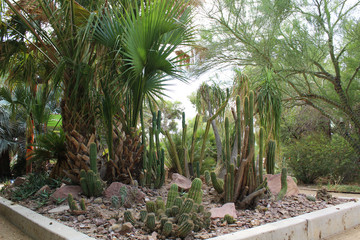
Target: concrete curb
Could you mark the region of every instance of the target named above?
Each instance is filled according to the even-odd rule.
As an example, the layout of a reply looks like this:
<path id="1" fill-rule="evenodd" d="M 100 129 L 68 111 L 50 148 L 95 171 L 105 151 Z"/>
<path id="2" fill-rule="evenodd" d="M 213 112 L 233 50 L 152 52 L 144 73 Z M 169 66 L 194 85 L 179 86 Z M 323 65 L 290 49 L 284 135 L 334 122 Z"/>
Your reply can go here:
<path id="1" fill-rule="evenodd" d="M 264 225 L 213 238 L 211 240 L 270 240 L 319 240 L 342 232 L 355 226 L 360 225 L 360 201 L 352 202 L 342 204 L 295 217 Z"/>
<path id="2" fill-rule="evenodd" d="M 4 216 L 7 220 L 16 226 L 30 237 L 37 240 L 91 240 L 96 240 L 88 236 L 75 230 L 60 223 L 56 221 L 43 216 L 29 209 L 19 205 L 1 197 L 0 198 L 0 214 Z"/>

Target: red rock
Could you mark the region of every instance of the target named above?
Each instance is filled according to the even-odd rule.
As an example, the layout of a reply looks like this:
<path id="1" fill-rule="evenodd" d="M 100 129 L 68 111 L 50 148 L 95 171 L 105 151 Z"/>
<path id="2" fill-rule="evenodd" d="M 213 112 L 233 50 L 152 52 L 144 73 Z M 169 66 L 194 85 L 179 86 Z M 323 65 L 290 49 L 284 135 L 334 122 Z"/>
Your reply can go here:
<path id="1" fill-rule="evenodd" d="M 270 174 L 266 174 L 265 176 L 264 174 L 264 179 L 267 178 L 267 184 L 270 190 L 273 195 L 277 195 L 279 192 L 281 188 L 281 174 L 272 175 Z M 299 189 L 297 186 L 297 185 L 291 177 L 292 176 L 287 176 L 287 191 L 286 196 L 298 195 L 299 193 Z"/>
<path id="2" fill-rule="evenodd" d="M 237 212 L 235 208 L 235 204 L 233 203 L 227 203 L 222 206 L 223 207 L 215 208 L 210 209 L 211 217 L 212 219 L 219 218 L 223 218 L 227 213 L 235 218 L 237 217 Z"/>
<path id="3" fill-rule="evenodd" d="M 173 173 L 172 176 L 172 181 L 170 185 L 175 183 L 176 185 L 177 183 L 178 187 L 183 189 L 186 190 L 190 189 L 191 185 L 191 180 L 185 177 L 184 176 L 177 173 Z"/>
<path id="4" fill-rule="evenodd" d="M 35 195 L 36 196 L 40 195 L 40 194 L 45 192 L 48 193 L 50 192 L 50 187 L 47 185 L 45 185 L 37 191 Z"/>
<path id="5" fill-rule="evenodd" d="M 81 197 L 80 195 L 82 192 L 82 190 L 80 186 L 74 185 L 64 185 L 56 190 L 51 196 L 50 199 L 54 201 L 56 201 L 56 199 L 60 199 L 67 198 L 69 193 L 70 193 L 73 195 L 74 199 L 78 199 L 78 201 Z"/>
<path id="6" fill-rule="evenodd" d="M 106 198 L 111 198 L 112 196 L 116 196 L 120 197 L 120 193 L 119 192 L 121 187 L 126 186 L 127 190 L 127 195 L 126 200 L 124 204 L 125 207 L 131 207 L 133 204 L 144 203 L 145 199 L 144 201 L 146 195 L 136 187 L 128 185 L 118 182 L 113 182 L 105 191 L 104 193 Z"/>
<path id="7" fill-rule="evenodd" d="M 27 180 L 25 177 L 17 177 L 13 183 L 13 186 L 19 186 L 25 183 Z"/>

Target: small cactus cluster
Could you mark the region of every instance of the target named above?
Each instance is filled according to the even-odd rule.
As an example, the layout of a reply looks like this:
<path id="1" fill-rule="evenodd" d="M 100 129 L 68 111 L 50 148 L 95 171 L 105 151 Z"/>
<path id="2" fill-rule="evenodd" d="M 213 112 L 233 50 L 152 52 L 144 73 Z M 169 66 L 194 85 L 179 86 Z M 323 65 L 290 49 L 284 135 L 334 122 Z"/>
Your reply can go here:
<path id="1" fill-rule="evenodd" d="M 120 198 L 116 195 L 112 196 L 111 199 L 111 204 L 113 208 L 117 209 L 121 207 L 125 204 L 125 201 L 128 195 L 127 191 L 127 187 L 126 186 L 122 186 L 119 191 Z"/>
<path id="2" fill-rule="evenodd" d="M 72 194 L 70 192 L 67 199 L 70 211 L 70 212 L 85 211 L 86 211 L 86 208 L 85 199 L 82 198 L 80 201 L 80 211 L 79 208 L 74 199 Z"/>
<path id="3" fill-rule="evenodd" d="M 91 170 L 85 171 L 83 168 L 80 172 L 80 185 L 84 194 L 88 197 L 94 196 L 97 197 L 101 195 L 103 191 L 104 187 L 104 184 L 101 179 L 97 171 L 96 161 L 97 155 L 96 144 L 91 142 L 90 147 L 90 166 Z"/>
<path id="4" fill-rule="evenodd" d="M 204 228 L 206 229 L 210 227 L 211 220 L 210 219 L 211 213 L 205 211 L 203 205 L 201 205 L 202 198 L 201 185 L 202 184 L 200 179 L 194 179 L 187 198 L 180 197 L 178 191 L 178 186 L 173 183 L 168 193 L 166 204 L 160 196 L 154 201 L 150 201 L 146 202 L 146 210 L 141 210 L 137 222 L 129 210 L 124 213 L 124 221 L 133 223 L 131 224 L 141 226 L 146 230 L 150 232 L 156 231 L 164 237 L 177 237 L 184 238 L 193 231 L 199 231 Z"/>
<path id="5" fill-rule="evenodd" d="M 227 214 L 226 214 L 223 219 L 223 222 L 225 222 L 226 220 L 227 224 L 231 224 L 235 223 L 235 221 L 233 217 L 231 215 Z"/>

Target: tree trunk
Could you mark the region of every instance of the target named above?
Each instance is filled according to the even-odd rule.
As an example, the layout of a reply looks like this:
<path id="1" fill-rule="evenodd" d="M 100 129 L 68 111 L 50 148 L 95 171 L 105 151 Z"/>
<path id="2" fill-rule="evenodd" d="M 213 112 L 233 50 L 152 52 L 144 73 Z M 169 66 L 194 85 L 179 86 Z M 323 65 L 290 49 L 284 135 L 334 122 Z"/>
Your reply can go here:
<path id="1" fill-rule="evenodd" d="M 10 167 L 10 155 L 9 150 L 7 150 L 0 154 L 0 179 L 7 178 L 9 178 L 11 176 Z"/>

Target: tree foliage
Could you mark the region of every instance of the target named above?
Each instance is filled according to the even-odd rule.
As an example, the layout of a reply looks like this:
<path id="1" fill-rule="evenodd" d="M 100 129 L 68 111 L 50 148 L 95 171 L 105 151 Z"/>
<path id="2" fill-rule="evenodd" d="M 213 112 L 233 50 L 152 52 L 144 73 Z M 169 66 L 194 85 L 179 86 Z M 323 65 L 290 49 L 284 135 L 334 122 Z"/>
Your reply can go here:
<path id="1" fill-rule="evenodd" d="M 211 23 L 209 29 L 203 31 L 202 38 L 204 44 L 208 50 L 208 66 L 221 65 L 231 63 L 235 65 L 245 67 L 249 72 L 258 73 L 265 68 L 271 70 L 274 78 L 282 90 L 283 101 L 289 101 L 294 104 L 306 104 L 316 109 L 331 120 L 335 127 L 334 131 L 342 135 L 360 155 L 360 116 L 358 112 L 360 98 L 359 89 L 360 85 L 359 40 L 360 19 L 357 13 L 360 8 L 360 1 L 335 1 L 325 0 L 321 1 L 289 0 L 221 1 L 215 0 L 213 8 L 207 13 Z"/>

